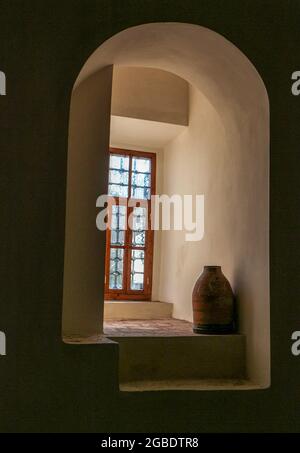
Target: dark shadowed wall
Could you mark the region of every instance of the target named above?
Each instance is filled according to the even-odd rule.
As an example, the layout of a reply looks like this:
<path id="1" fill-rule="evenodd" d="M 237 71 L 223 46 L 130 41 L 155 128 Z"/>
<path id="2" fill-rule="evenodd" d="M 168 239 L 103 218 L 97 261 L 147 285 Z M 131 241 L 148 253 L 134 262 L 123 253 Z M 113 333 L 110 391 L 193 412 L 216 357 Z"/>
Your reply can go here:
<path id="1" fill-rule="evenodd" d="M 299 278 L 299 179 L 300 99 L 291 95 L 291 73 L 299 69 L 300 3 L 275 0 L 200 0 L 143 0 L 37 1 L 2 0 L 0 4 L 0 69 L 7 75 L 7 96 L 0 96 L 1 205 L 0 306 L 0 329 L 7 334 L 7 357 L 0 357 L 0 431 L 92 431 L 105 432 L 128 431 L 195 431 L 299 431 L 300 395 L 299 391 L 300 359 L 290 355 L 291 333 L 300 329 Z M 61 314 L 62 310 L 67 148 L 69 104 L 74 81 L 87 58 L 107 38 L 128 27 L 144 23 L 161 21 L 189 22 L 205 26 L 223 35 L 240 49 L 251 60 L 264 80 L 270 99 L 271 125 L 271 244 L 271 318 L 272 384 L 269 390 L 245 392 L 167 392 L 136 394 L 119 394 L 115 380 L 118 353 L 114 344 L 105 347 L 64 345 L 61 340 Z"/>

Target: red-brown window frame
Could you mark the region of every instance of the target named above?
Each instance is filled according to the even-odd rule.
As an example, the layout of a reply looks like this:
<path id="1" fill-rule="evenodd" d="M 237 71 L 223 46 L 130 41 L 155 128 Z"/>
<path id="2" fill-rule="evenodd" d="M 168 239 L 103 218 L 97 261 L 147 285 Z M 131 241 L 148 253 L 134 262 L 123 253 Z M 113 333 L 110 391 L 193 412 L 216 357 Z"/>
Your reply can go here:
<path id="1" fill-rule="evenodd" d="M 144 248 L 131 246 L 131 237 L 132 233 L 129 228 L 125 231 L 126 238 L 124 246 L 117 246 L 113 245 L 112 248 L 117 248 L 124 249 L 125 256 L 123 263 L 123 278 L 125 282 L 126 290 L 115 290 L 109 288 L 110 251 L 110 241 L 111 231 L 108 227 L 106 234 L 106 247 L 105 270 L 105 294 L 104 296 L 106 300 L 151 300 L 152 292 L 153 262 L 154 238 L 154 232 L 151 226 L 151 200 L 144 200 L 143 198 L 142 202 L 147 201 L 148 207 L 148 228 L 146 231 L 146 247 Z M 144 290 L 130 290 L 127 281 L 130 277 L 131 265 L 131 255 L 128 250 L 144 250 Z M 113 154 L 127 155 L 131 157 L 143 157 L 151 159 L 151 196 L 156 194 L 156 153 L 116 148 L 110 148 L 109 152 Z M 129 171 L 129 196 L 131 192 L 131 165 Z M 122 204 L 122 197 L 113 197 L 118 204 Z M 127 208 L 127 215 L 129 215 L 133 208 Z M 130 163 L 133 161 L 130 158 Z M 138 202 L 140 200 L 134 199 Z"/>

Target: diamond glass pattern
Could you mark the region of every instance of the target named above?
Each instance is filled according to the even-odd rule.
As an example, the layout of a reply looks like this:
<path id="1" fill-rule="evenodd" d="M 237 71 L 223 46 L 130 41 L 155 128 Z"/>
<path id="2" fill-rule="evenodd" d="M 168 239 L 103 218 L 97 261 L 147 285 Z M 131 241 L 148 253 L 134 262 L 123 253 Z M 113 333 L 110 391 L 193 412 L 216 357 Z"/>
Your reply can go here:
<path id="1" fill-rule="evenodd" d="M 131 190 L 131 197 L 141 199 L 150 199 L 151 195 L 151 159 L 137 157 L 133 157 L 132 160 Z"/>
<path id="2" fill-rule="evenodd" d="M 111 224 L 111 243 L 112 245 L 116 245 L 123 246 L 125 243 L 125 233 L 126 211 L 126 207 L 122 205 L 113 205 L 112 207 Z"/>
<path id="3" fill-rule="evenodd" d="M 144 286 L 144 251 L 140 250 L 132 250 L 131 255 L 131 290 L 143 290 Z"/>
<path id="4" fill-rule="evenodd" d="M 109 284 L 109 288 L 112 289 L 122 289 L 123 285 L 123 264 L 124 250 L 122 249 L 111 248 L 110 253 L 110 267 Z"/>
<path id="5" fill-rule="evenodd" d="M 132 245 L 136 247 L 144 247 L 145 245 L 146 231 L 147 213 L 147 209 L 143 207 L 136 207 L 133 209 L 132 220 Z"/>
<path id="6" fill-rule="evenodd" d="M 118 155 L 116 154 L 111 154 L 110 157 L 109 183 L 108 192 L 109 195 L 117 197 L 128 197 L 129 168 L 129 156 Z"/>

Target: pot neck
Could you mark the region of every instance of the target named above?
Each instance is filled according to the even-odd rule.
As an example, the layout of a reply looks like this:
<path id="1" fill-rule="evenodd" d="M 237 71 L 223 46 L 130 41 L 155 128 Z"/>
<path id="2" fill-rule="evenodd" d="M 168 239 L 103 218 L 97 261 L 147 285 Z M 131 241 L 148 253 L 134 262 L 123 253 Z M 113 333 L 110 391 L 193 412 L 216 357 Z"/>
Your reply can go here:
<path id="1" fill-rule="evenodd" d="M 204 270 L 206 271 L 213 272 L 221 272 L 221 266 L 210 265 L 208 266 L 204 266 Z"/>

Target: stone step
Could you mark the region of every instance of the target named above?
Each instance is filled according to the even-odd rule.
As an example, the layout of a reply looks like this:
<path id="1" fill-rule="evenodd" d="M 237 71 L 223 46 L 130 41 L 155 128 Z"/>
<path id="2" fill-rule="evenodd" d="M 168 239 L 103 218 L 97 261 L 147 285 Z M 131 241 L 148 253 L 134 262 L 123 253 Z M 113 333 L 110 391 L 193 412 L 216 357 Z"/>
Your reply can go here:
<path id="1" fill-rule="evenodd" d="M 237 334 L 235 335 L 200 335 L 178 336 L 120 336 L 116 335 L 108 337 L 119 344 L 119 381 L 121 386 L 143 387 L 142 383 L 149 387 L 149 382 L 168 382 L 171 389 L 172 383 L 181 382 L 216 379 L 220 380 L 242 380 L 246 378 L 245 357 L 245 346 L 246 340 L 244 335 Z"/>

